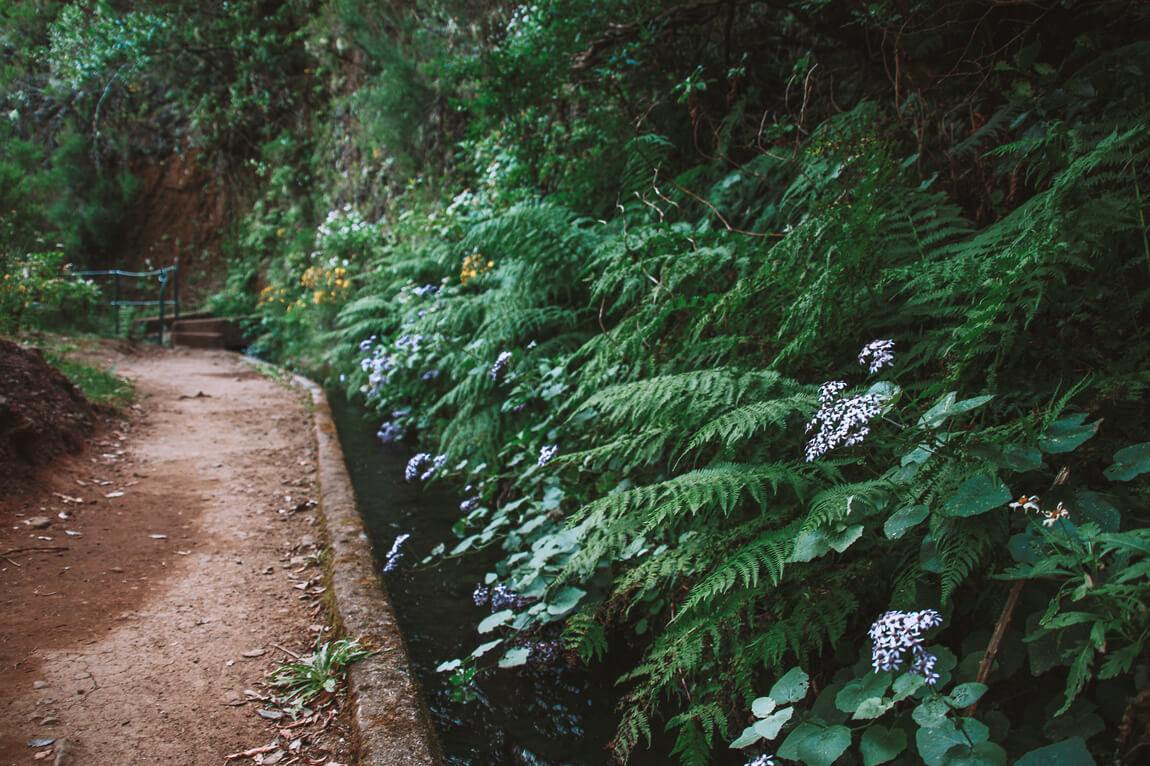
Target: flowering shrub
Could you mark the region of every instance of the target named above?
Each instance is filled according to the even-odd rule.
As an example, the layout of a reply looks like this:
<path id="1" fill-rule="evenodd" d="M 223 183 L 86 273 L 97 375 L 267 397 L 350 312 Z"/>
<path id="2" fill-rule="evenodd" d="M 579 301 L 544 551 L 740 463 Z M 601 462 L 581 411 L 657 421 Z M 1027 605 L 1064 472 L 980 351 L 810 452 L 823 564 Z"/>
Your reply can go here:
<path id="1" fill-rule="evenodd" d="M 77 278 L 68 274 L 72 267 L 64 261 L 64 254 L 60 252 L 26 253 L 19 256 L 0 253 L 0 320 L 0 332 L 13 334 L 28 326 L 36 325 L 53 313 L 66 312 L 75 319 L 81 319 L 102 301 L 102 291 L 90 280 Z"/>

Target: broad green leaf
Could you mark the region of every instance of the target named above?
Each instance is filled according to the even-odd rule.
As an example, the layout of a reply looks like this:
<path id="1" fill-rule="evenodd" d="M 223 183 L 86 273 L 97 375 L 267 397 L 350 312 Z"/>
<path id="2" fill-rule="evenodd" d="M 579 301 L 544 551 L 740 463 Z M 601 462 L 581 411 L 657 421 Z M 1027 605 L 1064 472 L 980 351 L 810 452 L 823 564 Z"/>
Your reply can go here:
<path id="1" fill-rule="evenodd" d="M 896 703 L 911 696 L 925 685 L 925 679 L 920 675 L 908 673 L 904 673 L 895 679 L 892 689 L 894 696 L 893 698 Z"/>
<path id="2" fill-rule="evenodd" d="M 1036 470 L 1042 466 L 1042 454 L 1036 447 L 1016 444 L 981 444 L 970 449 L 971 455 L 1000 467 L 1019 473 Z"/>
<path id="3" fill-rule="evenodd" d="M 548 613 L 553 616 L 560 616 L 569 612 L 576 607 L 586 594 L 586 591 L 570 586 L 565 587 L 556 594 L 555 598 L 549 601 L 547 609 Z"/>
<path id="4" fill-rule="evenodd" d="M 515 613 L 512 609 L 506 609 L 496 612 L 483 619 L 479 624 L 477 628 L 479 633 L 487 633 L 508 622 L 514 617 Z"/>
<path id="5" fill-rule="evenodd" d="M 1054 422 L 1047 430 L 1039 441 L 1037 446 L 1044 452 L 1051 454 L 1058 454 L 1072 451 L 1094 435 L 1101 424 L 1101 420 L 1090 423 L 1084 423 L 1087 413 L 1077 413 L 1062 418 Z"/>
<path id="6" fill-rule="evenodd" d="M 881 672 L 879 673 L 869 673 L 848 683 L 838 693 L 835 698 L 835 706 L 843 712 L 854 714 L 863 701 L 874 698 L 881 698 L 891 685 L 891 672 Z"/>
<path id="7" fill-rule="evenodd" d="M 830 551 L 830 545 L 824 532 L 819 528 L 809 530 L 798 537 L 795 542 L 793 551 L 787 560 L 788 563 L 809 562 L 824 555 Z"/>
<path id="8" fill-rule="evenodd" d="M 943 727 L 951 723 L 949 717 L 951 709 L 944 700 L 937 698 L 931 698 L 919 704 L 912 713 L 912 718 L 920 727 L 929 729 Z"/>
<path id="9" fill-rule="evenodd" d="M 780 704 L 799 702 L 805 698 L 810 686 L 809 676 L 799 666 L 792 668 L 775 682 L 767 695 Z"/>
<path id="10" fill-rule="evenodd" d="M 842 553 L 862 536 L 864 529 L 864 525 L 858 524 L 839 531 L 834 532 L 827 536 L 827 543 L 837 552 Z"/>
<path id="11" fill-rule="evenodd" d="M 804 722 L 798 724 L 787 736 L 779 747 L 777 754 L 779 758 L 791 760 L 800 760 L 800 747 L 807 739 L 816 737 L 825 730 L 825 726 L 809 722 Z"/>
<path id="12" fill-rule="evenodd" d="M 979 407 L 993 399 L 993 395 L 979 396 L 956 402 L 956 392 L 949 392 L 937 403 L 921 416 L 918 422 L 918 427 L 937 428 L 948 418 Z"/>
<path id="13" fill-rule="evenodd" d="M 477 658 L 485 654 L 493 648 L 503 642 L 503 639 L 495 639 L 495 640 L 483 643 L 474 649 L 470 656 L 474 658 Z"/>
<path id="14" fill-rule="evenodd" d="M 1095 760 L 1086 747 L 1084 740 L 1078 736 L 1066 740 L 1029 751 L 1016 761 L 1014 766 L 1095 766 Z"/>
<path id="15" fill-rule="evenodd" d="M 528 660 L 530 653 L 530 649 L 522 647 L 516 647 L 508 650 L 498 662 L 499 668 L 510 668 L 524 665 Z"/>
<path id="16" fill-rule="evenodd" d="M 857 707 L 852 717 L 853 719 L 862 720 L 871 720 L 880 717 L 893 707 L 895 703 L 892 698 L 887 698 L 871 697 L 862 701 Z"/>
<path id="17" fill-rule="evenodd" d="M 875 724 L 866 729 L 860 743 L 860 749 L 863 759 L 864 766 L 876 766 L 894 759 L 907 747 L 907 732 L 901 728 L 889 729 L 879 724 Z"/>
<path id="18" fill-rule="evenodd" d="M 779 733 L 782 728 L 792 717 L 795 711 L 793 707 L 788 706 L 777 711 L 752 725 L 755 731 L 767 740 L 773 740 L 777 738 Z"/>
<path id="19" fill-rule="evenodd" d="M 1150 441 L 1125 447 L 1114 454 L 1114 463 L 1103 471 L 1104 476 L 1114 481 L 1128 481 L 1143 473 L 1150 471 Z"/>
<path id="20" fill-rule="evenodd" d="M 920 523 L 927 518 L 929 511 L 928 507 L 923 504 L 902 507 L 891 515 L 884 524 L 884 533 L 887 538 L 893 540 L 901 538 L 907 531 Z"/>
<path id="21" fill-rule="evenodd" d="M 949 718 L 942 726 L 930 728 L 920 728 L 916 734 L 916 745 L 920 756 L 927 766 L 943 766 L 948 752 L 956 746 L 970 747 L 987 741 L 989 737 L 989 730 L 985 725 L 974 719 L 964 718 L 960 720 L 962 728 L 961 732 Z"/>
<path id="22" fill-rule="evenodd" d="M 964 744 L 950 748 L 944 755 L 942 762 L 943 766 L 1006 766 L 1007 760 L 1006 752 L 1000 745 L 990 742 L 981 742 L 974 745 Z"/>
<path id="23" fill-rule="evenodd" d="M 831 766 L 850 745 L 851 739 L 851 730 L 845 726 L 837 725 L 823 729 L 817 733 L 807 737 L 798 745 L 798 757 L 808 766 Z"/>
<path id="24" fill-rule="evenodd" d="M 958 488 L 955 494 L 943 504 L 942 512 L 949 516 L 966 517 L 978 515 L 1007 504 L 1011 499 L 1010 492 L 997 477 L 981 474 L 964 481 Z"/>
<path id="25" fill-rule="evenodd" d="M 1075 497 L 1073 509 L 1076 513 L 1072 517 L 1076 519 L 1079 524 L 1085 521 L 1091 521 L 1097 524 L 1103 532 L 1117 532 L 1121 523 L 1121 512 L 1106 500 L 1104 496 L 1098 493 L 1089 491 L 1078 492 Z"/>
<path id="26" fill-rule="evenodd" d="M 763 718 L 769 715 L 775 710 L 777 703 L 771 696 L 763 696 L 755 699 L 752 703 L 751 708 L 752 714 L 759 718 Z"/>
<path id="27" fill-rule="evenodd" d="M 439 664 L 436 668 L 436 672 L 445 672 L 455 670 L 462 666 L 463 663 L 461 659 L 453 659 Z"/>
<path id="28" fill-rule="evenodd" d="M 749 746 L 761 740 L 762 736 L 758 733 L 753 725 L 745 728 L 738 738 L 737 738 L 728 746 L 732 749 L 741 749 Z"/>
<path id="29" fill-rule="evenodd" d="M 984 684 L 972 682 L 956 685 L 950 692 L 949 696 L 950 704 L 957 708 L 965 708 L 979 700 L 987 690 L 988 687 Z"/>

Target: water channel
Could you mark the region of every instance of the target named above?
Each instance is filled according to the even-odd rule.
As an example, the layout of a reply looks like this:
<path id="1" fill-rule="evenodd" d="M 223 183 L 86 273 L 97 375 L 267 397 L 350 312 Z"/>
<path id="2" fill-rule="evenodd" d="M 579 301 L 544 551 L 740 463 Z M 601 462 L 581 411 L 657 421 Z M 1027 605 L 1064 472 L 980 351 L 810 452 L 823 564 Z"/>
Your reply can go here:
<path id="1" fill-rule="evenodd" d="M 537 666 L 483 671 L 474 678 L 475 699 L 465 703 L 452 700 L 448 673 L 435 671 L 443 661 L 466 656 L 486 637 L 477 633 L 475 627 L 488 611 L 475 605 L 472 591 L 499 556 L 495 551 L 445 561 L 423 569 L 417 562 L 440 542 L 452 542 L 451 526 L 458 520 L 458 497 L 437 486 L 426 488 L 404 482 L 404 468 L 411 453 L 399 446 L 382 446 L 358 409 L 337 392 L 328 393 L 352 483 L 377 556 L 388 551 L 398 534 L 410 534 L 406 555 L 396 569 L 384 578 L 448 763 L 452 766 L 504 766 L 508 764 L 530 764 L 542 766 L 605 766 L 611 761 L 604 748 L 613 735 L 618 694 L 613 683 L 620 669 L 603 666 Z M 674 762 L 664 754 L 637 751 L 629 761 L 630 766 L 649 766 Z"/>

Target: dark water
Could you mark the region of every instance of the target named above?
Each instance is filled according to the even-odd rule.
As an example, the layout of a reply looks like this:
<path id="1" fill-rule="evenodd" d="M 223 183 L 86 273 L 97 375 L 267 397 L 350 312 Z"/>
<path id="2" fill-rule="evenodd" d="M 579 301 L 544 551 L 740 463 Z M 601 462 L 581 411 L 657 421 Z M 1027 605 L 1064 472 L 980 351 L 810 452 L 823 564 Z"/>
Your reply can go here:
<path id="1" fill-rule="evenodd" d="M 374 435 L 375 427 L 363 420 L 359 411 L 336 392 L 330 395 L 330 401 L 359 505 L 378 557 L 386 555 L 398 534 L 411 534 L 404 547 L 407 553 L 395 571 L 384 578 L 448 763 L 460 766 L 502 766 L 512 764 L 603 766 L 610 761 L 604 748 L 614 734 L 616 693 L 612 683 L 620 671 L 607 667 L 528 666 L 484 671 L 473 680 L 477 699 L 467 703 L 452 701 L 449 674 L 435 672 L 440 662 L 468 655 L 479 644 L 496 636 L 477 634 L 475 626 L 489 610 L 475 606 L 471 593 L 499 556 L 497 551 L 447 561 L 422 570 L 417 562 L 440 542 L 452 543 L 451 525 L 458 519 L 458 496 L 436 486 L 426 489 L 404 481 L 404 468 L 411 453 L 402 447 L 382 447 Z M 628 763 L 637 766 L 671 763 L 672 759 L 637 751 Z M 500 657 L 501 647 L 491 653 Z"/>

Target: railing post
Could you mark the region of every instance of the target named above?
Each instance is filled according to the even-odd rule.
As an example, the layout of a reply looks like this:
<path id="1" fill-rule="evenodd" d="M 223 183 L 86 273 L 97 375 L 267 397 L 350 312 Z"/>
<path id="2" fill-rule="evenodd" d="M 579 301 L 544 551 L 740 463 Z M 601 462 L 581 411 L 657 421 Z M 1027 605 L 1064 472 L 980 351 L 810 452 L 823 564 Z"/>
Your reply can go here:
<path id="1" fill-rule="evenodd" d="M 177 257 L 177 260 L 173 267 L 173 295 L 174 309 L 173 326 L 179 318 L 180 309 L 179 294 L 179 262 Z"/>
<path id="2" fill-rule="evenodd" d="M 114 284 L 113 311 L 114 309 L 114 333 L 117 338 L 120 334 L 120 307 L 119 278 L 118 270 L 113 272 Z"/>
<path id="3" fill-rule="evenodd" d="M 164 318 L 164 295 L 166 290 L 167 280 L 167 273 L 162 271 L 160 281 L 159 310 L 158 332 L 157 339 L 158 345 L 163 346 Z"/>

